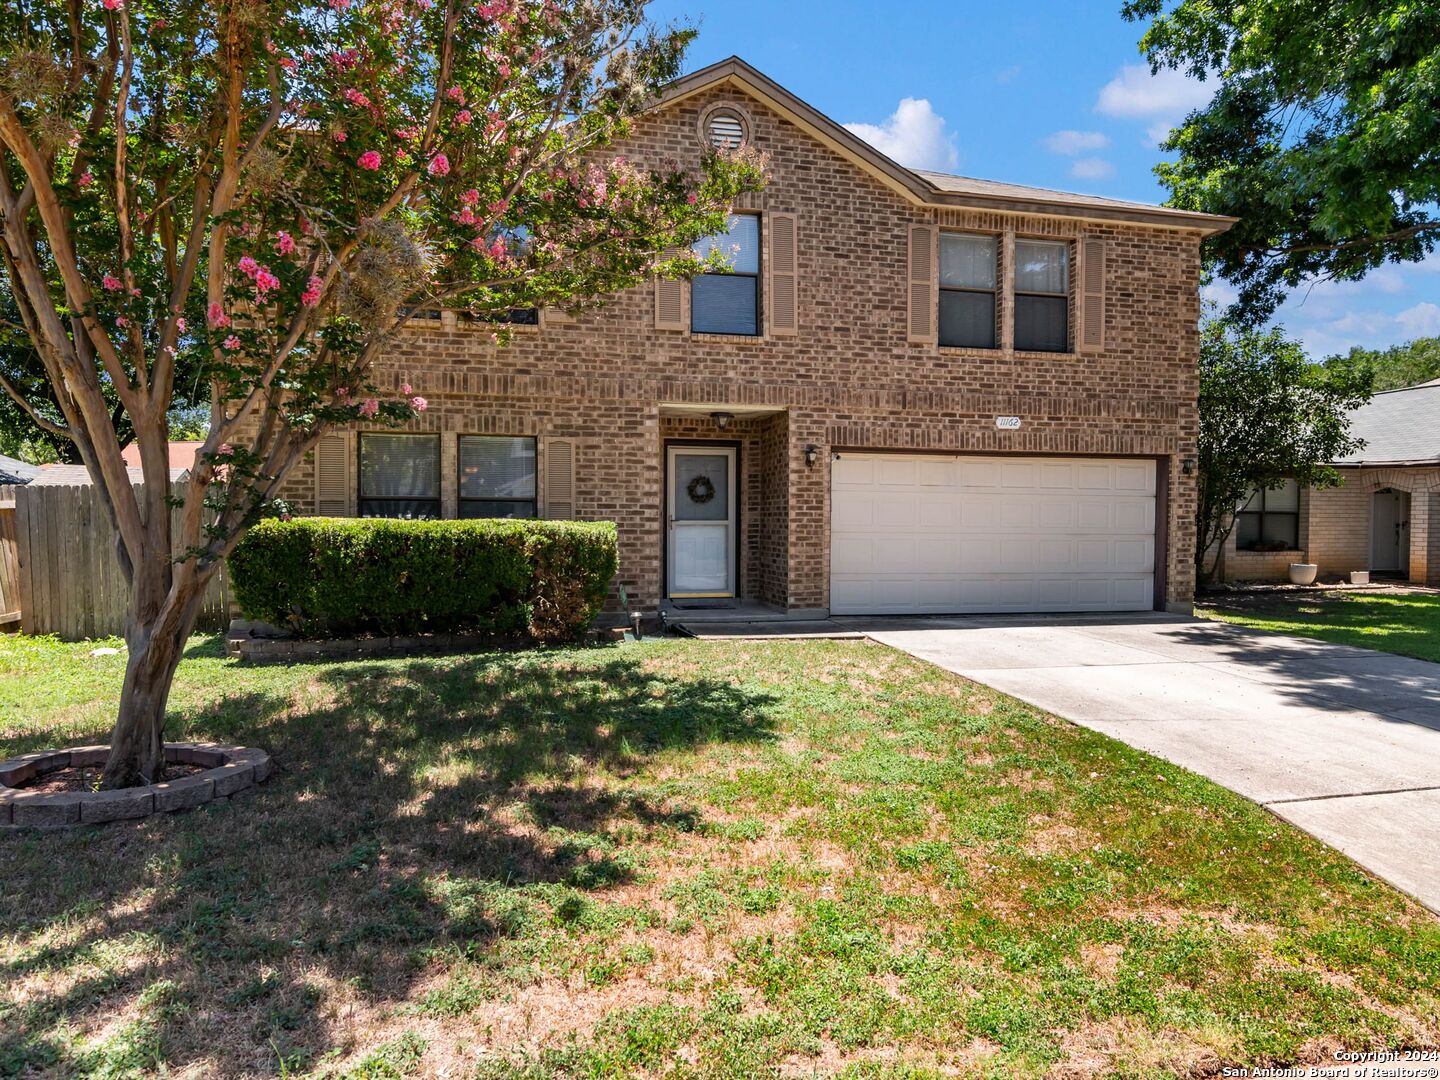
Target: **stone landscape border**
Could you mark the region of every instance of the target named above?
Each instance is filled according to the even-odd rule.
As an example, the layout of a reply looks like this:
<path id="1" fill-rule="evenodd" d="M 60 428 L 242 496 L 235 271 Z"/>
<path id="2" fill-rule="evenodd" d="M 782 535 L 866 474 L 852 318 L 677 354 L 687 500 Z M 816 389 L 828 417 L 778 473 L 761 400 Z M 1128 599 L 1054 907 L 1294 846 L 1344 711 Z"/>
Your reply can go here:
<path id="1" fill-rule="evenodd" d="M 0 762 L 0 828 L 56 828 L 144 817 L 154 814 L 189 809 L 228 797 L 265 780 L 272 773 L 272 758 L 263 750 L 218 744 L 181 742 L 164 744 L 166 763 L 199 766 L 204 770 L 186 777 L 140 787 L 102 791 L 36 792 L 19 786 L 36 778 L 67 767 L 97 768 L 103 765 L 110 750 L 106 745 L 34 752 Z"/>

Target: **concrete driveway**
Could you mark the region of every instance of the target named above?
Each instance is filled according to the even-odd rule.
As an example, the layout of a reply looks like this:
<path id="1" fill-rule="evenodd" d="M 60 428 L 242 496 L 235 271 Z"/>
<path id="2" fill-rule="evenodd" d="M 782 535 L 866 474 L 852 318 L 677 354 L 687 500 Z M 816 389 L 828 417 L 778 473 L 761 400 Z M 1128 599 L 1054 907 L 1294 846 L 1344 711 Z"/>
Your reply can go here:
<path id="1" fill-rule="evenodd" d="M 865 621 L 866 636 L 989 686 L 1206 776 L 1268 807 L 1440 913 L 1440 664 L 1183 617 L 1122 616 Z"/>

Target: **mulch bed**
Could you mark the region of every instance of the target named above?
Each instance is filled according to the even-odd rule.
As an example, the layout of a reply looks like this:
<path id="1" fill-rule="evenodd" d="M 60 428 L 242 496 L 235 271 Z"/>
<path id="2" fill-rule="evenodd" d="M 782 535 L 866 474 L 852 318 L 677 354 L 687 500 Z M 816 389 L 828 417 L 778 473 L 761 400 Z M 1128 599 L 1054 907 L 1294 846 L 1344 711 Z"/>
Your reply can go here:
<path id="1" fill-rule="evenodd" d="M 18 785 L 18 789 L 46 794 L 93 791 L 98 789 L 102 770 L 98 767 L 67 767 L 42 774 Z M 161 781 L 173 781 L 205 771 L 205 766 L 179 763 L 168 763 Z"/>

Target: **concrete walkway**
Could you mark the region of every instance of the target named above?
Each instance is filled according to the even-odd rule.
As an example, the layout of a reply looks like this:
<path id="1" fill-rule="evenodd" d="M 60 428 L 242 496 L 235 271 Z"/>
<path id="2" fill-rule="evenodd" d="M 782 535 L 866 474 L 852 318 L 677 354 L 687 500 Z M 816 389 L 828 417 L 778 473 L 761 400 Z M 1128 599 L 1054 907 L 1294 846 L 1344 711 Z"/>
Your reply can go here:
<path id="1" fill-rule="evenodd" d="M 1188 768 L 1262 804 L 1440 913 L 1440 664 L 1183 617 L 1129 616 L 866 621 L 865 635 Z"/>

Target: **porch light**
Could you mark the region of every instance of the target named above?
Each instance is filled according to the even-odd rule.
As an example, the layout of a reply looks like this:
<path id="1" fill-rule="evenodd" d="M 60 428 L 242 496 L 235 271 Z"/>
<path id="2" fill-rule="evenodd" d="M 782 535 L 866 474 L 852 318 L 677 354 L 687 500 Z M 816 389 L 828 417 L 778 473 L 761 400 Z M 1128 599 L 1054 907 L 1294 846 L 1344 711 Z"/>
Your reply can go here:
<path id="1" fill-rule="evenodd" d="M 1190 456 L 1182 460 L 1182 474 L 1188 476 L 1194 473 L 1196 464 L 1196 460 Z"/>
<path id="2" fill-rule="evenodd" d="M 710 414 L 711 419 L 719 430 L 724 431 L 728 429 L 734 418 L 733 413 L 722 411 L 717 411 Z"/>
<path id="3" fill-rule="evenodd" d="M 813 467 L 817 462 L 819 455 L 819 448 L 813 444 L 808 444 L 804 450 L 804 462 L 807 467 Z"/>

